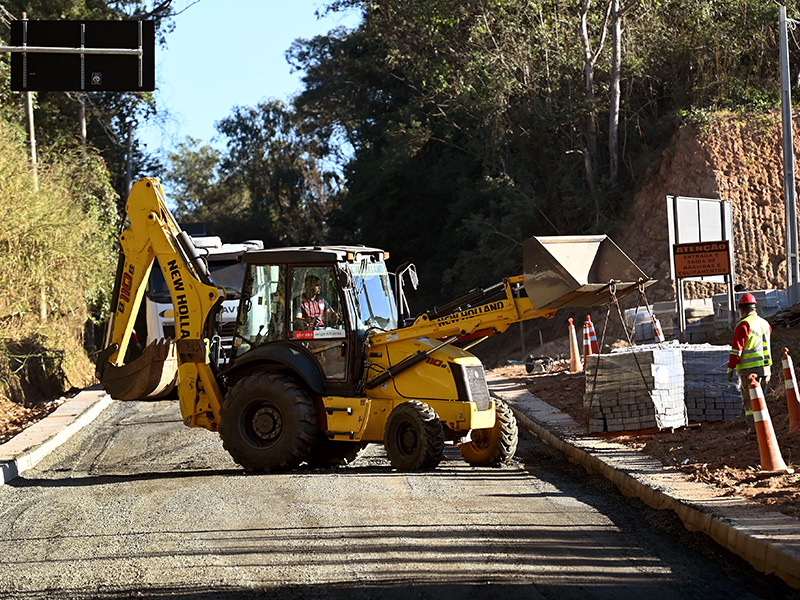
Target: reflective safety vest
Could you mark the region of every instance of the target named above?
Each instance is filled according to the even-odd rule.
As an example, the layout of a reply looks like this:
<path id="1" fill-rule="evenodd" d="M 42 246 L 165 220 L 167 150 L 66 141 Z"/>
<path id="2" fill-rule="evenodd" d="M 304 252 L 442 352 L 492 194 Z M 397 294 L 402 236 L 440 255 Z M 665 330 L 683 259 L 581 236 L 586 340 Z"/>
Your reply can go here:
<path id="1" fill-rule="evenodd" d="M 772 363 L 770 355 L 770 327 L 768 322 L 754 313 L 744 318 L 740 322 L 747 322 L 750 327 L 750 332 L 748 337 L 741 352 L 739 362 L 736 366 L 737 370 L 751 369 L 757 367 L 770 366 Z M 732 350 L 732 354 L 737 353 Z"/>

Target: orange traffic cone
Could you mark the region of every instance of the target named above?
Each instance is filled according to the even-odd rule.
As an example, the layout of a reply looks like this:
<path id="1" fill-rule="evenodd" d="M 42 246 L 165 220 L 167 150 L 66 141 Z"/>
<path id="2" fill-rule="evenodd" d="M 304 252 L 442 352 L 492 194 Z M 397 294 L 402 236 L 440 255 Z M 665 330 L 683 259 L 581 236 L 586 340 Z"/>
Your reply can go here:
<path id="1" fill-rule="evenodd" d="M 590 350 L 589 354 L 600 354 L 599 346 L 596 334 L 595 329 L 589 315 L 587 315 L 586 320 L 585 328 L 588 327 L 590 346 L 591 352 Z"/>
<path id="2" fill-rule="evenodd" d="M 592 351 L 590 337 L 590 333 L 588 327 L 588 323 L 584 323 L 583 330 L 583 363 L 585 367 L 586 361 L 586 357 L 592 354 Z"/>
<path id="3" fill-rule="evenodd" d="M 572 318 L 569 318 L 570 351 L 570 373 L 580 373 L 583 369 L 580 358 L 580 354 L 575 329 Z"/>
<path id="4" fill-rule="evenodd" d="M 789 434 L 796 434 L 800 432 L 800 399 L 798 399 L 797 384 L 796 375 L 794 370 L 792 360 L 787 347 L 782 348 L 783 358 L 782 362 L 784 375 L 785 385 L 790 427 Z"/>
<path id="5" fill-rule="evenodd" d="M 750 374 L 750 395 L 759 447 L 762 473 L 794 473 L 792 469 L 788 468 L 783 459 L 780 452 L 762 389 L 755 374 Z"/>
<path id="6" fill-rule="evenodd" d="M 659 320 L 654 313 L 651 313 L 651 318 L 653 326 L 654 336 L 656 342 L 661 343 L 665 342 L 665 338 L 662 330 L 661 325 Z"/>

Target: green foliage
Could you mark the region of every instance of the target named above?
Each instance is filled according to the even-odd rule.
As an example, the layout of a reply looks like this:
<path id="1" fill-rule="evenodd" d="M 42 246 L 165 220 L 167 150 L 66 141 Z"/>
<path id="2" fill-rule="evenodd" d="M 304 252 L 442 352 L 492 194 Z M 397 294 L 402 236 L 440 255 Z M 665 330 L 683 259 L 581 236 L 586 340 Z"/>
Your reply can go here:
<path id="1" fill-rule="evenodd" d="M 4 346 L 11 347 L 35 338 L 42 358 L 54 354 L 64 355 L 68 364 L 63 367 L 66 379 L 83 356 L 83 381 L 72 378 L 75 385 L 85 383 L 87 358 L 79 348 L 90 307 L 94 305 L 97 318 L 105 297 L 112 288 L 114 271 L 113 238 L 117 222 L 116 195 L 109 183 L 107 170 L 100 157 L 90 154 L 84 159 L 75 153 L 67 152 L 49 157 L 50 162 L 39 164 L 37 189 L 34 184 L 22 134 L 17 128 L 0 121 L 0 320 L 3 324 Z M 0 393 L 10 394 L 8 386 L 19 388 L 19 377 L 11 377 L 9 356 L 0 352 L 0 370 L 6 373 Z"/>
<path id="2" fill-rule="evenodd" d="M 530 235 L 608 233 L 624 222 L 635 187 L 682 119 L 700 122 L 725 110 L 749 110 L 768 117 L 779 101 L 777 8 L 772 0 L 638 0 L 623 2 L 618 159 L 621 173 L 612 175 L 610 165 L 612 64 L 611 32 L 605 0 L 588 2 L 587 33 L 592 51 L 598 51 L 590 94 L 580 23 L 582 3 L 562 0 L 334 0 L 322 12 L 359 11 L 363 22 L 352 30 L 340 28 L 308 40 L 296 40 L 286 53 L 291 66 L 303 74 L 304 89 L 288 108 L 275 103 L 238 109 L 219 126 L 229 141 L 226 154 L 182 154 L 172 169 L 194 203 L 190 213 L 207 215 L 230 228 L 237 219 L 241 228 L 262 227 L 266 243 L 345 241 L 384 247 L 400 260 L 416 262 L 427 294 L 420 297 L 420 308 L 479 284 L 488 284 L 519 270 L 520 244 Z M 798 0 L 788 3 L 789 17 L 798 15 Z M 797 44 L 790 41 L 793 65 L 800 56 Z"/>
<path id="3" fill-rule="evenodd" d="M 85 349 L 95 341 L 83 338 L 106 316 L 113 283 L 116 235 L 120 219 L 121 195 L 114 190 L 124 190 L 126 162 L 130 159 L 134 171 L 152 172 L 156 166 L 132 136 L 138 123 L 157 114 L 153 95 L 138 93 L 76 93 L 42 92 L 33 94 L 35 130 L 39 157 L 38 187 L 34 182 L 27 157 L 25 95 L 10 91 L 8 60 L 0 64 L 0 328 L 0 396 L 30 402 L 61 392 L 66 385 L 85 385 L 91 381 L 93 369 Z M 170 0 L 159 2 L 136 0 L 6 0 L 2 5 L 15 18 L 71 20 L 87 19 L 108 20 L 142 17 L 155 20 L 158 42 L 164 44 L 166 34 L 172 29 Z M 84 145 L 79 137 L 81 106 L 86 108 L 87 134 Z M 0 41 L 8 44 L 8 29 L 0 27 Z"/>
<path id="4" fill-rule="evenodd" d="M 332 140 L 345 139 L 354 149 L 345 168 L 347 191 L 335 220 L 352 233 L 350 240 L 386 246 L 396 255 L 416 261 L 422 273 L 431 268 L 432 298 L 446 289 L 459 291 L 518 269 L 518 245 L 529 235 L 607 232 L 623 222 L 636 182 L 669 138 L 678 113 L 699 114 L 732 106 L 763 112 L 778 105 L 777 7 L 769 0 L 641 0 L 624 4 L 619 137 L 622 172 L 615 182 L 602 170 L 591 188 L 584 168 L 587 155 L 587 115 L 596 114 L 599 138 L 597 164 L 608 164 L 607 148 L 611 52 L 609 37 L 603 38 L 607 2 L 592 2 L 587 17 L 591 47 L 598 51 L 593 102 L 587 100 L 585 61 L 579 35 L 579 4 L 563 0 L 521 2 L 500 0 L 341 0 L 330 5 L 330 10 L 361 10 L 364 22 L 356 29 L 296 42 L 287 54 L 294 67 L 305 72 L 305 89 L 294 102 L 307 127 Z M 797 2 L 791 2 L 788 14 L 798 14 Z M 797 44 L 792 45 L 792 57 L 798 56 Z"/>

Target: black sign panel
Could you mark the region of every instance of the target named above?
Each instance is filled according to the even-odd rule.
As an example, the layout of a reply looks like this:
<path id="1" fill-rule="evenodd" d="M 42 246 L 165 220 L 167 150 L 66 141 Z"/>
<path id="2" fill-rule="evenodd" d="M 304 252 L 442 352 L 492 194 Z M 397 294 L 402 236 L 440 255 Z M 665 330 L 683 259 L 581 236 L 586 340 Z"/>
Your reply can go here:
<path id="1" fill-rule="evenodd" d="M 11 46 L 22 46 L 24 41 L 28 47 L 106 49 L 142 50 L 142 58 L 134 55 L 79 53 L 74 54 L 29 52 L 11 54 L 11 90 L 19 91 L 153 91 L 155 87 L 155 27 L 153 21 L 37 21 L 13 20 L 11 24 Z"/>

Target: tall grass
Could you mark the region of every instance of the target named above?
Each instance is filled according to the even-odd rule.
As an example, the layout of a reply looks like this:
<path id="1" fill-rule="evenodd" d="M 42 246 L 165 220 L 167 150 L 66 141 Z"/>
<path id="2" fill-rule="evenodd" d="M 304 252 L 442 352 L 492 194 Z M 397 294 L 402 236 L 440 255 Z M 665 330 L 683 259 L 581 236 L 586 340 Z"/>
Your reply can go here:
<path id="1" fill-rule="evenodd" d="M 22 403 L 36 401 L 50 393 L 59 393 L 58 387 L 82 386 L 89 382 L 92 371 L 91 362 L 84 348 L 84 330 L 92 314 L 99 317 L 112 286 L 113 272 L 113 241 L 116 217 L 116 196 L 102 160 L 90 152 L 85 158 L 76 150 L 45 158 L 39 165 L 37 190 L 34 184 L 23 135 L 18 129 L 0 120 L 0 395 Z"/>

